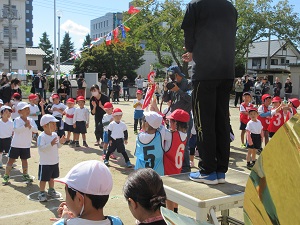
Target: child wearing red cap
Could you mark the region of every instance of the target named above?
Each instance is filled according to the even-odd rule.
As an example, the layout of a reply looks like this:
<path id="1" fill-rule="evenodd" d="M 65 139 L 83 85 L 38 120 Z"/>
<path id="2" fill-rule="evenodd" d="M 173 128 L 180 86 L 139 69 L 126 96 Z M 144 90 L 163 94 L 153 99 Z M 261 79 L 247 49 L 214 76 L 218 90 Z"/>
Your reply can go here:
<path id="1" fill-rule="evenodd" d="M 35 94 L 30 94 L 28 98 L 29 100 L 29 105 L 30 113 L 29 117 L 33 119 L 35 122 L 38 127 L 39 122 L 38 119 L 38 117 L 41 113 L 37 105 L 38 100 L 38 96 Z M 36 136 L 33 137 L 36 138 Z"/>
<path id="2" fill-rule="evenodd" d="M 74 106 L 75 104 L 75 100 L 72 98 L 70 98 L 66 101 L 67 107 L 64 111 L 63 115 L 65 115 L 64 127 L 64 131 L 68 132 L 67 133 L 66 141 L 65 143 L 66 145 L 70 144 L 71 145 L 75 144 L 73 123 L 74 114 L 75 110 Z M 71 140 L 70 139 L 72 132 L 73 134 L 73 141 Z"/>
<path id="3" fill-rule="evenodd" d="M 242 148 L 246 148 L 245 142 L 245 138 L 246 130 L 245 131 L 246 126 L 250 119 L 248 115 L 248 109 L 253 107 L 253 104 L 250 103 L 252 98 L 250 93 L 249 92 L 245 92 L 244 94 L 243 92 L 243 102 L 240 106 L 240 122 L 241 138 L 241 142 L 242 142 L 241 146 Z"/>
<path id="4" fill-rule="evenodd" d="M 291 98 L 293 99 L 289 99 L 288 103 L 288 107 L 289 107 L 292 114 L 293 115 L 297 114 L 297 108 L 299 107 L 300 103 L 299 99 L 295 98 Z"/>
<path id="5" fill-rule="evenodd" d="M 53 94 L 52 97 L 53 103 L 50 110 L 48 111 L 52 112 L 52 115 L 58 120 L 57 125 L 57 133 L 59 137 L 62 137 L 64 134 L 64 132 L 62 124 L 62 118 L 64 111 L 66 108 L 66 107 L 62 102 L 61 104 L 59 95 L 55 94 Z"/>
<path id="6" fill-rule="evenodd" d="M 263 128 L 264 135 L 265 145 L 266 146 L 269 140 L 269 134 L 268 127 L 270 123 L 271 113 L 271 109 L 272 107 L 270 106 L 271 102 L 271 95 L 269 94 L 264 94 L 262 97 L 262 104 L 258 109 L 258 115 L 259 113 L 258 119 L 261 121 Z"/>
<path id="7" fill-rule="evenodd" d="M 117 149 L 118 152 L 122 154 L 125 160 L 126 164 L 127 167 L 131 169 L 132 165 L 126 152 L 124 143 L 125 144 L 129 143 L 128 142 L 128 133 L 126 124 L 123 122 L 121 120 L 123 114 L 121 109 L 119 108 L 115 108 L 112 113 L 113 117 L 113 121 L 109 123 L 108 128 L 108 138 L 109 144 L 108 151 L 105 157 L 104 161 L 105 165 L 109 166 L 109 158 L 111 154 L 112 153 Z"/>
<path id="8" fill-rule="evenodd" d="M 103 107 L 106 113 L 103 117 L 102 121 L 104 133 L 103 131 L 103 152 L 102 159 L 104 160 L 106 156 L 108 144 L 109 143 L 108 136 L 108 125 L 113 121 L 113 117 L 112 113 L 113 111 L 113 107 L 112 103 L 108 102 L 106 102 Z M 112 153 L 111 152 L 110 158 L 114 159 L 118 158 Z"/>
<path id="9" fill-rule="evenodd" d="M 12 98 L 11 100 L 12 108 L 12 112 L 11 119 L 13 120 L 19 116 L 18 110 L 16 108 L 19 102 L 21 102 L 21 95 L 18 93 L 14 93 L 11 98 Z"/>
<path id="10" fill-rule="evenodd" d="M 278 96 L 277 96 L 272 99 L 272 101 L 273 107 L 271 111 L 271 116 L 270 123 L 268 127 L 269 135 L 270 138 L 274 137 L 273 136 L 280 127 L 284 124 L 285 120 L 285 116 L 282 108 L 284 106 L 282 102 L 281 103 L 281 98 Z"/>
<path id="11" fill-rule="evenodd" d="M 166 137 L 170 134 L 172 138 L 166 138 L 164 148 L 164 156 L 163 160 L 164 168 L 164 175 L 180 174 L 182 168 L 185 148 L 187 140 L 187 133 L 188 123 L 190 119 L 189 113 L 181 109 L 177 109 L 172 112 L 170 116 L 167 116 L 167 119 L 169 119 L 170 131 L 166 133 Z M 167 208 L 175 212 L 178 212 L 178 204 L 168 200 L 166 202 Z"/>
<path id="12" fill-rule="evenodd" d="M 251 170 L 255 163 L 256 159 L 256 150 L 260 149 L 264 134 L 263 132 L 263 128 L 262 124 L 260 120 L 258 120 L 258 113 L 257 108 L 252 108 L 248 109 L 250 120 L 247 124 L 246 128 L 247 136 L 247 142 L 248 152 L 246 157 L 247 163 L 247 168 Z"/>
<path id="13" fill-rule="evenodd" d="M 137 127 L 139 121 L 140 129 L 142 128 L 142 124 L 143 110 L 142 108 L 144 101 L 142 98 L 143 96 L 143 92 L 141 90 L 137 90 L 136 95 L 137 98 L 133 100 L 133 107 L 135 108 L 134 113 L 134 134 L 138 134 Z"/>
<path id="14" fill-rule="evenodd" d="M 75 147 L 80 147 L 79 142 L 79 138 L 80 134 L 82 134 L 83 144 L 84 147 L 88 147 L 87 143 L 86 142 L 86 137 L 87 129 L 89 126 L 89 111 L 85 106 L 85 98 L 82 96 L 78 96 L 77 99 L 77 103 L 79 107 L 75 109 L 74 113 L 73 122 L 74 133 Z"/>

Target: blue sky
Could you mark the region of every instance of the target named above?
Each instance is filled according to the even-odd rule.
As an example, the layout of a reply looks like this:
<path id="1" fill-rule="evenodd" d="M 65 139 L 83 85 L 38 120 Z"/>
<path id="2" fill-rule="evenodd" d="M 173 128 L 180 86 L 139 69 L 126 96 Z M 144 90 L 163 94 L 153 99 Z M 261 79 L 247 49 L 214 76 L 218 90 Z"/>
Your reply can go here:
<path id="1" fill-rule="evenodd" d="M 76 48 L 80 48 L 86 34 L 89 33 L 90 27 L 90 20 L 91 20 L 104 15 L 108 12 L 122 12 L 128 10 L 130 0 L 84 0 L 86 1 L 78 0 L 56 0 L 56 9 L 62 12 L 61 25 L 61 41 L 65 31 L 69 31 L 71 38 L 74 43 Z M 53 6 L 54 0 L 33 0 L 33 38 L 34 46 L 37 46 L 39 42 L 39 39 L 45 30 L 49 35 L 49 39 L 53 45 L 54 39 L 53 35 L 54 31 L 54 10 Z M 294 5 L 296 12 L 300 13 L 300 7 L 299 0 L 289 0 L 290 4 Z M 190 0 L 183 0 L 184 3 L 188 3 Z M 277 2 L 278 0 L 273 1 Z"/>

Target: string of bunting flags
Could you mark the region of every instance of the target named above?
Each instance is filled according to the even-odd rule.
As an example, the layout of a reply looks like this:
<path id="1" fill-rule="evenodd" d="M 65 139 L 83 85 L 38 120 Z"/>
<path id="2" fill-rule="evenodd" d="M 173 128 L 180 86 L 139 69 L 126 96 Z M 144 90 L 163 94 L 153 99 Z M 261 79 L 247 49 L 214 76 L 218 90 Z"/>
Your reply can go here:
<path id="1" fill-rule="evenodd" d="M 130 6 L 130 7 L 127 12 L 131 15 L 128 19 L 118 26 L 113 30 L 104 36 L 102 37 L 96 38 L 93 40 L 92 40 L 90 45 L 86 46 L 82 49 L 71 53 L 71 57 L 67 60 L 63 62 L 62 63 L 62 64 L 70 60 L 75 60 L 81 57 L 81 53 L 86 50 L 91 48 L 96 45 L 98 45 L 101 40 L 105 39 L 105 42 L 107 46 L 108 46 L 112 44 L 112 41 L 117 42 L 121 41 L 118 39 L 119 33 L 120 30 L 121 32 L 121 36 L 124 40 L 126 37 L 126 33 L 130 31 L 130 28 L 126 26 L 125 27 L 125 23 L 132 19 L 135 16 L 142 10 L 153 2 L 153 0 L 150 1 L 150 2 L 143 7 L 138 7 Z"/>

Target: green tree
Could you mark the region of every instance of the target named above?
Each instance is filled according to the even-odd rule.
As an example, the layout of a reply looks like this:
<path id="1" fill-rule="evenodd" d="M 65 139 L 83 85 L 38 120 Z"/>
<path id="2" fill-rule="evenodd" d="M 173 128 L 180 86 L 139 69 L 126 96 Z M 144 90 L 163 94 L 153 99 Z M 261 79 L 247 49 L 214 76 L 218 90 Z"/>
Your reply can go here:
<path id="1" fill-rule="evenodd" d="M 41 48 L 46 54 L 47 55 L 43 57 L 43 70 L 45 70 L 49 68 L 50 64 L 53 64 L 53 48 L 51 43 L 48 37 L 49 37 L 45 31 L 42 35 L 42 37 L 40 39 L 39 48 Z"/>
<path id="2" fill-rule="evenodd" d="M 183 32 L 181 29 L 181 25 L 185 11 L 183 3 L 178 0 L 166 0 L 162 2 L 155 0 L 150 4 L 145 0 L 134 0 L 133 3 L 136 6 L 146 6 L 140 12 L 126 23 L 126 26 L 130 27 L 131 29 L 126 40 L 135 44 L 139 44 L 142 40 L 146 42 L 146 50 L 154 51 L 157 56 L 159 62 L 164 67 L 169 67 L 174 60 L 177 65 L 181 67 L 182 71 L 186 74 L 188 74 L 188 64 L 182 62 L 181 57 L 184 52 L 183 48 L 184 42 Z M 163 53 L 164 51 L 169 53 L 173 60 L 169 61 L 170 57 L 165 57 Z M 124 21 L 130 16 L 126 11 L 124 14 Z"/>
<path id="3" fill-rule="evenodd" d="M 75 67 L 73 72 L 76 73 L 92 72 L 96 72 L 101 73 L 105 71 L 108 77 L 112 75 L 118 75 L 121 79 L 125 74 L 132 82 L 135 76 L 137 75 L 135 71 L 137 69 L 142 65 L 144 61 L 141 57 L 143 56 L 144 52 L 140 47 L 136 47 L 131 44 L 123 42 L 122 43 L 112 43 L 112 45 L 108 46 L 101 44 L 90 49 L 83 51 L 80 59 L 75 60 L 74 65 Z"/>
<path id="4" fill-rule="evenodd" d="M 90 34 L 87 34 L 85 37 L 82 47 L 84 50 L 85 47 L 90 45 L 92 40 L 90 36 Z"/>
<path id="5" fill-rule="evenodd" d="M 61 56 L 61 62 L 67 61 L 71 57 L 71 53 L 74 52 L 74 44 L 75 43 L 71 42 L 71 37 L 69 36 L 69 32 L 65 32 L 65 34 L 62 42 L 60 47 L 61 49 L 60 48 Z"/>

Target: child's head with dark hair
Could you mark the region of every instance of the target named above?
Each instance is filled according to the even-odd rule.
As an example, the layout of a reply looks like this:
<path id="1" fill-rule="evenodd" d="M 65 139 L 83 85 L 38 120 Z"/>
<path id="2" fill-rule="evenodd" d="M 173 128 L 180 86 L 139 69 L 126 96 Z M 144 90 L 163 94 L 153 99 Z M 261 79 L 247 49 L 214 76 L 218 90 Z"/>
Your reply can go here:
<path id="1" fill-rule="evenodd" d="M 190 114 L 185 111 L 181 109 L 177 109 L 170 113 L 172 114 L 166 117 L 166 118 L 170 120 L 170 128 L 172 131 L 176 131 L 176 130 L 184 132 L 186 132 L 186 131 L 188 127 L 188 123 L 190 120 Z"/>
<path id="2" fill-rule="evenodd" d="M 160 209 L 161 206 L 165 206 L 166 195 L 161 178 L 153 169 L 149 168 L 143 168 L 145 169 L 140 169 L 133 172 L 129 175 L 127 179 L 123 188 L 124 196 L 127 201 L 128 201 L 129 207 L 134 217 L 140 221 L 146 220 L 145 215 L 150 215 Z"/>

